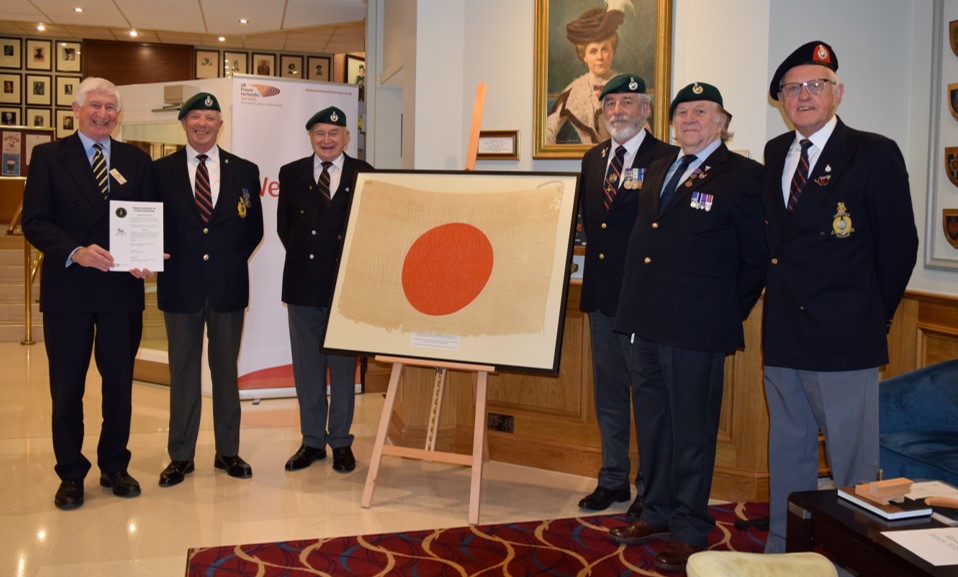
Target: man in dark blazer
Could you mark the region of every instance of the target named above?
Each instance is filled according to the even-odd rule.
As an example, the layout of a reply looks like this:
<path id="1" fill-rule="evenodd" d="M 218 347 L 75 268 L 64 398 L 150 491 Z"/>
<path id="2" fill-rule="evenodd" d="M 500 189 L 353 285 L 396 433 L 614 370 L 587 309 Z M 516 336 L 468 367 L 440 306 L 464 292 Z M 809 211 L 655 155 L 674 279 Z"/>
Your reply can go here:
<path id="1" fill-rule="evenodd" d="M 844 89 L 837 76 L 838 60 L 830 45 L 816 40 L 797 48 L 777 69 L 768 89 L 795 129 L 771 140 L 765 150 L 767 177 L 764 194 L 770 261 L 764 305 L 764 383 L 769 411 L 770 529 L 766 552 L 784 552 L 787 499 L 790 492 L 817 489 L 819 429 L 824 433 L 830 469 L 836 485 L 843 486 L 876 480 L 879 462 L 878 366 L 888 362 L 886 335 L 917 258 L 918 240 L 904 159 L 896 144 L 885 137 L 848 128 L 836 115 Z"/>
<path id="2" fill-rule="evenodd" d="M 692 83 L 678 92 L 669 109 L 674 135 L 682 149 L 677 158 L 673 156 L 655 162 L 648 171 L 639 200 L 639 216 L 629 240 L 626 267 L 615 328 L 632 336 L 632 373 L 635 384 L 640 459 L 645 483 L 644 508 L 638 522 L 610 530 L 613 540 L 631 545 L 657 538 L 670 538 L 669 544 L 655 556 L 654 564 L 665 570 L 683 570 L 689 555 L 705 547 L 714 522 L 707 510 L 715 456 L 726 356 L 744 345 L 743 323 L 760 294 L 764 283 L 766 255 L 761 196 L 762 166 L 729 150 L 724 143 L 731 115 L 723 109 L 720 91 L 707 83 Z"/>
<path id="3" fill-rule="evenodd" d="M 350 139 L 345 112 L 332 106 L 315 113 L 306 123 L 306 129 L 314 154 L 285 165 L 279 171 L 280 191 L 277 212 L 277 232 L 286 250 L 281 299 L 287 304 L 294 380 L 300 411 L 302 444 L 286 463 L 286 470 L 298 470 L 326 457 L 326 444 L 333 450 L 333 470 L 345 473 L 353 470 L 356 464 L 351 448 L 353 436 L 350 432 L 354 408 L 356 359 L 352 356 L 327 354 L 322 348 L 345 226 L 357 173 L 373 169 L 368 163 L 348 156 L 344 151 Z M 329 371 L 329 401 L 326 394 L 327 367 Z"/>
<path id="4" fill-rule="evenodd" d="M 223 121 L 216 96 L 202 91 L 185 102 L 178 115 L 186 135 L 188 146 L 154 163 L 158 192 L 164 204 L 164 242 L 169 258 L 158 278 L 158 306 L 164 312 L 168 341 L 170 374 L 170 424 L 168 447 L 171 462 L 160 475 L 159 485 L 165 487 L 180 483 L 194 468 L 194 455 L 200 420 L 201 394 L 201 367 L 204 327 L 208 336 L 208 355 L 212 384 L 215 447 L 214 466 L 233 477 L 246 478 L 252 475 L 251 467 L 239 455 L 241 409 L 239 399 L 237 362 L 249 292 L 248 261 L 264 235 L 258 166 L 221 149 L 216 143 Z"/>
<path id="5" fill-rule="evenodd" d="M 602 462 L 596 489 L 578 503 L 582 509 L 604 510 L 614 503 L 630 500 L 630 461 L 629 454 L 632 404 L 635 400 L 629 368 L 629 344 L 626 336 L 613 330 L 613 321 L 618 304 L 628 239 L 638 214 L 639 195 L 646 170 L 653 160 L 677 153 L 677 148 L 657 140 L 644 128 L 652 109 L 644 80 L 636 74 L 621 74 L 610 80 L 600 94 L 605 124 L 612 138 L 590 149 L 583 157 L 581 173 L 580 212 L 587 240 L 580 309 L 588 314 L 591 342 L 595 411 L 601 438 Z M 640 469 L 635 478 L 636 496 L 628 512 L 637 517 L 641 512 L 644 485 Z"/>
<path id="6" fill-rule="evenodd" d="M 101 484 L 123 498 L 140 495 L 140 485 L 126 472 L 132 455 L 127 448 L 131 423 L 133 363 L 141 339 L 144 290 L 142 279 L 152 275 L 151 271 L 111 272 L 114 262 L 109 250 L 109 199 L 132 201 L 155 201 L 150 157 L 138 149 L 109 137 L 117 124 L 121 104 L 118 88 L 106 79 L 90 77 L 80 83 L 72 105 L 79 129 L 70 137 L 34 147 L 23 203 L 23 230 L 30 243 L 44 253 L 40 300 L 49 367 L 52 404 L 52 432 L 57 474 L 62 481 L 53 502 L 61 509 L 75 509 L 84 503 L 83 481 L 92 465 L 81 452 L 84 435 L 83 396 L 92 351 L 102 382 L 102 420 L 97 456 Z"/>

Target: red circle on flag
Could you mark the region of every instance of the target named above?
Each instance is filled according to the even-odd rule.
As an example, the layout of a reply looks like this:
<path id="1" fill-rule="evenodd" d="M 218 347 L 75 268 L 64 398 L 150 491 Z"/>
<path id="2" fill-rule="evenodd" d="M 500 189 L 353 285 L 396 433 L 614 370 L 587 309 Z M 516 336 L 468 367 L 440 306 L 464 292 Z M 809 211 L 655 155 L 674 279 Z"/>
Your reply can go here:
<path id="1" fill-rule="evenodd" d="M 476 227 L 462 223 L 450 223 L 433 228 L 425 232 L 413 243 L 405 257 L 402 273 L 402 285 L 404 293 L 410 304 L 421 313 L 434 316 L 447 315 L 458 311 L 470 304 L 482 291 L 488 281 L 492 271 L 493 259 L 492 245 L 486 235 Z"/>

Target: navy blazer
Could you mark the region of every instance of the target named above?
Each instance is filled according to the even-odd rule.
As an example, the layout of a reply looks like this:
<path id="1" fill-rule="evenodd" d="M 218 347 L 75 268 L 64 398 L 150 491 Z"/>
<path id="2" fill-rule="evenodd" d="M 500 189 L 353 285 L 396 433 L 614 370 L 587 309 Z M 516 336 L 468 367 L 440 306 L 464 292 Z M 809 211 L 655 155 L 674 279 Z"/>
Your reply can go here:
<path id="1" fill-rule="evenodd" d="M 277 206 L 277 232 L 286 250 L 282 287 L 282 301 L 288 304 L 322 307 L 330 306 L 341 253 L 343 237 L 357 173 L 372 171 L 373 167 L 364 161 L 352 158 L 345 154 L 339 186 L 328 204 L 317 189 L 313 171 L 313 155 L 292 162 L 281 167 L 279 174 L 280 189 Z"/>
<path id="2" fill-rule="evenodd" d="M 627 263 L 615 326 L 620 332 L 633 333 L 649 341 L 676 347 L 707 352 L 728 353 L 744 345 L 743 322 L 760 295 L 764 283 L 767 252 L 763 232 L 762 186 L 763 168 L 757 162 L 731 152 L 722 143 L 700 166 L 698 176 L 680 184 L 668 206 L 659 215 L 659 196 L 667 173 L 677 154 L 658 160 L 649 168 L 639 200 L 639 216 L 628 243 Z M 700 204 L 691 206 L 697 198 Z"/>
<path id="3" fill-rule="evenodd" d="M 214 311 L 222 313 L 238 311 L 247 308 L 249 297 L 248 261 L 263 237 L 263 217 L 260 196 L 261 185 L 257 165 L 230 153 L 219 147 L 220 186 L 217 201 L 207 223 L 203 223 L 196 205 L 188 168 L 185 148 L 154 162 L 154 170 L 159 194 L 164 204 L 164 249 L 170 255 L 157 279 L 158 305 L 161 310 L 177 313 L 195 313 L 202 309 L 207 299 Z"/>
<path id="4" fill-rule="evenodd" d="M 764 360 L 767 365 L 817 371 L 855 370 L 876 367 L 888 361 L 886 333 L 916 263 L 918 242 L 905 163 L 897 144 L 883 136 L 851 129 L 839 119 L 809 178 L 791 217 L 786 214 L 781 182 L 787 150 L 795 138 L 792 131 L 772 139 L 765 147 L 767 178 L 763 199 L 767 216 L 766 233 L 770 254 L 764 310 Z"/>
<path id="5" fill-rule="evenodd" d="M 620 186 L 609 209 L 604 206 L 604 183 L 609 155 L 615 153 L 610 139 L 585 152 L 582 162 L 580 185 L 580 211 L 586 236 L 585 266 L 581 292 L 580 309 L 585 312 L 599 311 L 609 316 L 615 316 L 624 269 L 627 242 L 638 215 L 639 189 L 627 189 Z M 678 148 L 658 140 L 647 132 L 629 168 L 647 169 L 654 160 L 666 156 L 676 157 Z"/>
<path id="6" fill-rule="evenodd" d="M 37 146 L 33 149 L 23 202 L 22 225 L 26 239 L 45 255 L 42 270 L 40 297 L 40 311 L 53 313 L 96 312 L 136 312 L 144 309 L 143 282 L 126 272 L 104 272 L 74 264 L 66 266 L 67 259 L 76 248 L 93 244 L 109 250 L 109 207 L 94 179 L 91 165 L 77 133 L 69 137 Z M 137 147 L 113 140 L 110 146 L 110 198 L 117 200 L 140 201 L 156 200 L 150 157 Z M 113 174 L 122 176 L 122 184 Z"/>

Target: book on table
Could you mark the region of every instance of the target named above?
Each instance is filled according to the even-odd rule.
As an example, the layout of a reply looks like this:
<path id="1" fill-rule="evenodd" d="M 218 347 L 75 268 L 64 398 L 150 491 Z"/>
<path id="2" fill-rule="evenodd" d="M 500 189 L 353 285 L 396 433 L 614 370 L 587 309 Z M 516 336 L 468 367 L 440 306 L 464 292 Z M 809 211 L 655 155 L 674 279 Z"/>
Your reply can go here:
<path id="1" fill-rule="evenodd" d="M 885 519 L 892 520 L 929 516 L 933 513 L 933 509 L 922 502 L 906 498 L 900 503 L 892 502 L 885 504 L 861 494 L 856 493 L 854 485 L 849 487 L 842 487 L 838 489 L 838 496 L 843 499 Z"/>

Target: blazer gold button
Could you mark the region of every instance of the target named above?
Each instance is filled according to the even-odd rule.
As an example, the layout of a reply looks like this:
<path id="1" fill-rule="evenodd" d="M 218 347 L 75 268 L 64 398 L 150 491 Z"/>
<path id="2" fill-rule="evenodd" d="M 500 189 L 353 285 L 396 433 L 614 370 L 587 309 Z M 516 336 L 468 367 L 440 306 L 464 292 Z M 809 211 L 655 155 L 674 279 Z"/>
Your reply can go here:
<path id="1" fill-rule="evenodd" d="M 209 233 L 209 229 L 208 228 L 204 228 L 203 230 L 203 234 L 205 235 Z"/>
<path id="2" fill-rule="evenodd" d="M 602 229 L 606 229 L 607 228 L 607 224 L 604 222 L 600 225 Z"/>
<path id="3" fill-rule="evenodd" d="M 651 262 L 651 258 L 649 257 L 645 257 L 644 259 L 644 263 L 646 264 L 650 264 Z"/>
<path id="4" fill-rule="evenodd" d="M 309 257 L 310 260 L 314 260 L 314 254 L 310 254 Z"/>
<path id="5" fill-rule="evenodd" d="M 600 260 L 604 260 L 605 256 L 604 253 L 600 253 L 598 256 L 598 257 Z"/>
<path id="6" fill-rule="evenodd" d="M 206 261 L 210 260 L 209 259 L 209 255 L 208 254 L 204 254 L 203 256 L 203 260 Z"/>
<path id="7" fill-rule="evenodd" d="M 652 229 L 657 229 L 659 228 L 659 224 L 656 222 L 652 223 Z"/>
<path id="8" fill-rule="evenodd" d="M 776 258 L 772 258 L 771 260 L 771 264 L 776 265 L 778 264 L 778 259 Z"/>
<path id="9" fill-rule="evenodd" d="M 316 230 L 312 230 L 311 233 L 312 236 L 316 236 L 317 235 L 317 231 Z"/>

